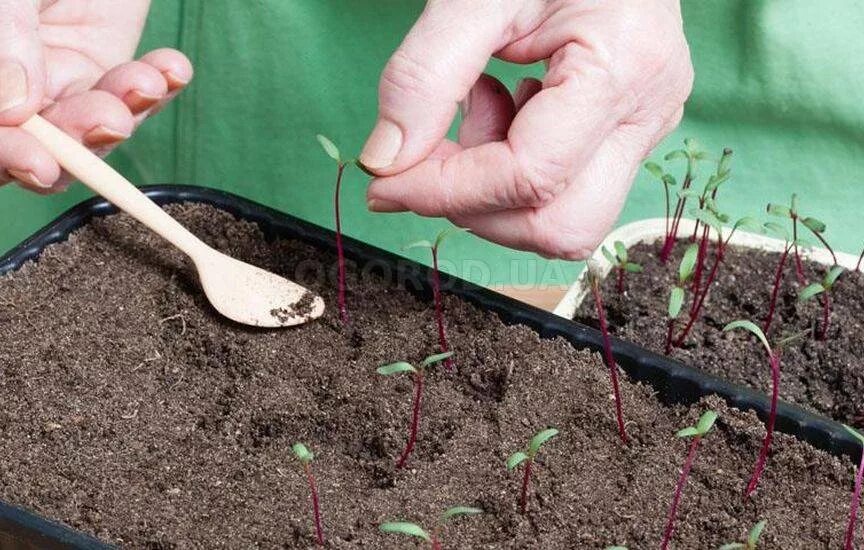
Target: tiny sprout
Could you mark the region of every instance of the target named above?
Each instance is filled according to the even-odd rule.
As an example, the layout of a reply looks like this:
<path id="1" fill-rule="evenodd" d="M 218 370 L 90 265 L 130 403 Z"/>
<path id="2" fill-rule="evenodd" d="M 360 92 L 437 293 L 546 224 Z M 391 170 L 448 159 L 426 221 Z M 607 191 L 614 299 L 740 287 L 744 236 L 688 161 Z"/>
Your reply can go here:
<path id="1" fill-rule="evenodd" d="M 418 525 L 410 522 L 386 522 L 379 525 L 379 529 L 382 533 L 391 534 L 400 534 L 421 539 L 430 544 L 433 550 L 441 550 L 440 531 L 444 524 L 451 519 L 462 516 L 468 516 L 482 514 L 484 511 L 478 508 L 463 506 L 456 506 L 448 509 L 442 514 L 431 533 L 428 532 Z"/>
<path id="2" fill-rule="evenodd" d="M 507 459 L 506 464 L 507 469 L 511 471 L 521 464 L 525 464 L 520 496 L 520 511 L 524 514 L 527 508 L 528 489 L 535 458 L 541 447 L 550 439 L 560 432 L 554 428 L 550 428 L 538 432 L 530 441 L 526 449 L 514 453 Z"/>
<path id="3" fill-rule="evenodd" d="M 763 226 L 766 231 L 773 233 L 783 239 L 785 244 L 776 270 L 767 314 L 762 329 L 764 333 L 768 334 L 776 309 L 777 300 L 782 282 L 784 269 L 789 253 L 796 244 L 791 240 L 789 235 L 783 226 L 774 222 L 766 222 Z"/>
<path id="4" fill-rule="evenodd" d="M 719 550 L 757 550 L 757 546 L 762 533 L 767 523 L 767 520 L 761 520 L 753 526 L 753 527 L 749 532 L 746 541 L 742 543 L 737 542 L 735 543 L 725 544 L 720 547 Z"/>
<path id="5" fill-rule="evenodd" d="M 678 283 L 670 291 L 670 295 L 667 310 L 667 332 L 665 344 L 665 352 L 667 356 L 671 352 L 675 323 L 680 313 L 683 304 L 685 293 L 684 288 L 691 279 L 693 275 L 698 251 L 698 244 L 692 243 L 685 251 L 678 269 Z"/>
<path id="6" fill-rule="evenodd" d="M 695 459 L 698 447 L 701 441 L 711 430 L 717 418 L 715 411 L 708 410 L 701 415 L 696 425 L 685 428 L 676 433 L 676 437 L 683 438 L 692 438 L 686 459 L 677 483 L 668 515 L 660 550 L 667 550 L 674 531 L 677 511 L 689 473 Z"/>
<path id="7" fill-rule="evenodd" d="M 431 282 L 437 327 L 438 331 L 440 352 L 445 352 L 449 351 L 448 341 L 446 335 L 446 326 L 443 309 L 443 300 L 441 288 L 439 265 L 439 253 L 440 247 L 444 240 L 453 235 L 460 232 L 471 231 L 467 229 L 456 227 L 453 227 L 440 231 L 433 242 L 426 240 L 417 241 L 404 247 L 404 250 L 415 248 L 428 248 L 431 252 L 432 261 Z M 448 370 L 452 370 L 453 366 L 453 360 L 448 358 L 445 362 L 445 366 Z"/>
<path id="8" fill-rule="evenodd" d="M 648 161 L 644 165 L 647 171 L 663 184 L 665 200 L 665 239 L 669 238 L 671 228 L 670 211 L 670 187 L 678 185 L 675 179 L 671 174 L 665 173 L 663 169 L 655 162 Z"/>
<path id="9" fill-rule="evenodd" d="M 419 426 L 424 377 L 426 368 L 434 364 L 444 361 L 453 356 L 452 351 L 428 356 L 416 367 L 406 362 L 398 362 L 378 367 L 376 371 L 379 375 L 388 376 L 403 373 L 410 373 L 414 375 L 414 385 L 412 415 L 408 441 L 405 448 L 396 463 L 396 468 L 402 468 L 405 464 L 415 445 Z"/>
<path id="10" fill-rule="evenodd" d="M 832 300 L 831 299 L 831 292 L 837 280 L 844 270 L 842 266 L 834 265 L 828 271 L 820 282 L 811 284 L 804 288 L 799 294 L 798 299 L 800 303 L 809 300 L 822 293 L 823 316 L 822 323 L 818 335 L 818 340 L 826 340 L 827 338 L 830 320 Z"/>
<path id="11" fill-rule="evenodd" d="M 864 436 L 856 430 L 844 424 L 844 428 L 853 436 L 858 440 L 862 447 L 861 456 L 855 479 L 855 483 L 850 505 L 850 513 L 845 536 L 845 541 L 844 550 L 853 550 L 854 544 L 855 526 L 860 502 L 862 486 L 862 476 L 864 476 Z"/>
<path id="12" fill-rule="evenodd" d="M 338 272 L 338 306 L 340 318 L 343 325 L 347 325 L 349 321 L 346 300 L 346 274 L 345 259 L 342 238 L 342 232 L 340 206 L 340 194 L 343 175 L 345 167 L 357 161 L 343 159 L 339 150 L 333 142 L 325 136 L 318 134 L 316 138 L 326 154 L 337 163 L 337 171 L 333 202 L 335 225 Z"/>
<path id="13" fill-rule="evenodd" d="M 692 138 L 684 139 L 685 147 L 668 153 L 663 159 L 667 161 L 682 159 L 686 160 L 686 170 L 671 224 L 666 234 L 660 256 L 661 262 L 665 264 L 668 260 L 674 247 L 678 232 L 681 218 L 684 212 L 689 194 L 687 192 L 696 176 L 696 166 L 699 161 L 707 160 L 709 156 L 707 152 L 703 151 L 696 140 Z"/>
<path id="14" fill-rule="evenodd" d="M 604 359 L 609 370 L 615 403 L 616 422 L 620 439 L 624 445 L 628 443 L 623 416 L 623 408 L 618 377 L 618 367 L 612 349 L 600 287 L 600 275 L 597 266 L 593 261 L 589 261 L 587 267 L 591 290 L 594 298 L 603 345 Z"/>
<path id="15" fill-rule="evenodd" d="M 798 225 L 799 220 L 804 223 L 798 212 L 798 200 L 797 195 L 793 193 L 790 202 L 789 206 L 771 203 L 768 204 L 767 209 L 768 214 L 776 217 L 787 218 L 791 220 L 792 224 L 792 245 L 794 253 L 796 272 L 796 276 L 799 284 L 806 284 L 799 248 Z M 821 235 L 825 228 L 823 223 L 813 218 L 804 218 L 810 221 L 804 225 L 829 249 L 836 265 L 836 257 L 830 247 Z M 815 231 L 820 228 L 822 231 Z"/>
<path id="16" fill-rule="evenodd" d="M 302 443 L 297 442 L 292 447 L 292 451 L 303 466 L 310 489 L 311 498 L 313 507 L 313 514 L 316 533 L 316 539 L 318 544 L 323 546 L 325 542 L 323 532 L 317 487 L 314 475 L 312 471 L 311 464 L 314 458 L 313 453 Z"/>
<path id="17" fill-rule="evenodd" d="M 616 287 L 618 294 L 624 294 L 624 283 L 625 273 L 642 273 L 643 267 L 636 263 L 628 261 L 628 252 L 626 247 L 622 241 L 615 241 L 613 245 L 615 250 L 614 254 L 604 246 L 600 249 L 604 256 L 616 270 Z"/>
<path id="18" fill-rule="evenodd" d="M 727 324 L 723 330 L 726 332 L 737 329 L 743 329 L 756 336 L 766 351 L 769 361 L 769 365 L 771 372 L 772 384 L 771 405 L 762 446 L 753 472 L 745 490 L 744 499 L 748 498 L 756 488 L 765 466 L 772 441 L 776 420 L 780 380 L 780 352 L 773 350 L 762 330 L 749 320 L 737 320 Z M 797 337 L 797 335 L 781 342 L 782 345 Z"/>

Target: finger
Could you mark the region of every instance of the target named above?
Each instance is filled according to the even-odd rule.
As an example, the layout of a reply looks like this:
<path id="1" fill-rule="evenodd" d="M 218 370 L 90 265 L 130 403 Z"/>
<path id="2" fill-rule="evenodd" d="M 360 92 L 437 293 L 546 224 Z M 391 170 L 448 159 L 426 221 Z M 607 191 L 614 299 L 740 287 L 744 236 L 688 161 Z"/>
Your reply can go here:
<path id="1" fill-rule="evenodd" d="M 187 86 L 192 79 L 194 74 L 193 67 L 189 59 L 182 53 L 176 50 L 169 48 L 162 48 L 149 52 L 140 58 L 141 62 L 149 64 L 161 73 L 166 82 L 169 92 L 175 92 Z"/>
<path id="2" fill-rule="evenodd" d="M 73 137 L 92 149 L 97 149 L 116 145 L 129 137 L 134 129 L 133 115 L 121 99 L 103 90 L 92 90 L 77 95 L 61 99 L 45 110 L 43 116 Z"/>
<path id="3" fill-rule="evenodd" d="M 483 74 L 474 85 L 469 93 L 460 104 L 463 115 L 463 119 L 459 129 L 458 138 L 460 144 L 464 147 L 471 147 L 494 141 L 506 140 L 507 132 L 515 114 L 515 109 L 513 100 L 505 86 L 492 76 Z"/>
<path id="4" fill-rule="evenodd" d="M 168 91 L 167 83 L 161 72 L 151 65 L 137 60 L 117 66 L 105 73 L 95 85 L 94 89 L 106 91 L 121 99 L 133 114 L 143 113 L 151 108 L 164 98 Z"/>
<path id="5" fill-rule="evenodd" d="M 550 204 L 538 209 L 531 208 L 468 216 L 451 217 L 453 223 L 469 228 L 479 236 L 508 247 L 535 252 L 545 257 L 572 260 L 584 259 L 593 252 L 611 228 L 619 214 L 642 156 L 642 148 L 634 145 L 633 136 L 616 132 L 598 149 L 597 154 L 577 180 Z"/>
<path id="6" fill-rule="evenodd" d="M 521 80 L 517 86 L 517 88 L 513 96 L 514 103 L 516 111 L 520 110 L 529 100 L 542 90 L 542 82 L 535 78 L 528 77 Z"/>
<path id="7" fill-rule="evenodd" d="M 13 127 L 0 127 L 0 182 L 6 183 L 11 180 L 15 180 L 25 188 L 42 193 L 48 192 L 60 176 L 60 167 L 53 158 L 32 135 L 19 128 Z"/>
<path id="8" fill-rule="evenodd" d="M 458 102 L 463 99 L 480 76 L 493 52 L 501 48 L 508 39 L 507 30 L 518 8 L 518 2 L 477 2 L 470 0 L 433 1 L 429 2 L 417 22 L 387 64 L 382 74 L 379 87 L 379 108 L 378 119 L 360 155 L 362 163 L 377 174 L 390 175 L 403 171 L 427 157 L 443 139 L 454 117 Z"/>
<path id="9" fill-rule="evenodd" d="M 37 112 L 42 103 L 45 86 L 45 66 L 42 54 L 42 47 L 38 34 L 38 13 L 33 0 L 0 0 L 0 126 L 17 126 Z"/>
<path id="10" fill-rule="evenodd" d="M 584 62 L 583 51 L 577 46 L 567 46 L 552 58 L 543 90 L 532 97 L 519 112 L 510 127 L 507 142 L 489 143 L 469 149 L 443 160 L 428 160 L 398 175 L 372 180 L 367 198 L 399 204 L 422 215 L 433 216 L 453 216 L 529 207 L 540 207 L 552 201 L 585 166 L 611 131 L 635 109 L 635 104 L 626 92 L 619 89 L 610 73 Z"/>

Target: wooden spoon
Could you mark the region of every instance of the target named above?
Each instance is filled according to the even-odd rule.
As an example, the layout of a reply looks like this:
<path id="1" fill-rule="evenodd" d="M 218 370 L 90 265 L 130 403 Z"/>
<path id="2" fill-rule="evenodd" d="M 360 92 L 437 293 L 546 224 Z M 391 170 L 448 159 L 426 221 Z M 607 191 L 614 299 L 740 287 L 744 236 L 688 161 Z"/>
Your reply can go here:
<path id="1" fill-rule="evenodd" d="M 38 139 L 65 169 L 94 191 L 142 223 L 182 251 L 193 261 L 206 296 L 217 311 L 226 317 L 240 323 L 262 327 L 282 327 L 300 324 L 320 316 L 324 310 L 323 299 L 296 283 L 230 257 L 206 245 L 100 158 L 54 125 L 37 114 L 20 126 Z"/>

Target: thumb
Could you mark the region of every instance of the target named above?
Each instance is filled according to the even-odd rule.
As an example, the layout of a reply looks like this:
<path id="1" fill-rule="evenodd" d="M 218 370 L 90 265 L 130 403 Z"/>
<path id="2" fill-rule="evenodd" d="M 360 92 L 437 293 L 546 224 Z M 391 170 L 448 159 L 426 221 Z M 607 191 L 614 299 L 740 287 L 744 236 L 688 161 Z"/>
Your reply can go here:
<path id="1" fill-rule="evenodd" d="M 41 105 L 45 87 L 45 70 L 41 42 L 38 35 L 38 2 L 31 0 L 0 0 L 0 126 L 12 126 L 19 125 L 37 112 Z"/>
<path id="2" fill-rule="evenodd" d="M 492 54 L 507 43 L 506 30 L 516 14 L 519 2 L 477 2 L 473 0 L 430 0 L 417 22 L 387 64 L 382 74 L 379 87 L 379 117 L 360 155 L 360 161 L 377 175 L 389 175 L 401 172 L 426 158 L 444 138 L 456 113 L 458 102 L 463 99 L 480 76 Z"/>

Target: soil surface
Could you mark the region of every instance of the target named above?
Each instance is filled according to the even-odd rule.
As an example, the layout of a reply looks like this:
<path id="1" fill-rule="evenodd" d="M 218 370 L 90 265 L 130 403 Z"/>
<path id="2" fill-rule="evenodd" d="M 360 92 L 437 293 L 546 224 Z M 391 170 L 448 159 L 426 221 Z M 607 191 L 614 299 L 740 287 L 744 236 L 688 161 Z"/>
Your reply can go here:
<path id="1" fill-rule="evenodd" d="M 412 388 L 409 376 L 381 377 L 375 366 L 397 360 L 417 362 L 436 350 L 437 335 L 431 305 L 371 271 L 349 264 L 349 329 L 342 329 L 335 309 L 334 259 L 298 242 L 265 242 L 256 227 L 204 206 L 174 206 L 169 212 L 218 249 L 305 283 L 332 306 L 321 320 L 288 330 L 254 330 L 224 321 L 210 310 L 183 258 L 123 215 L 96 221 L 18 272 L 0 278 L 0 430 L 4 454 L 0 466 L 0 497 L 112 542 L 131 548 L 312 548 L 314 543 L 308 487 L 290 446 L 300 440 L 313 451 L 329 548 L 414 548 L 416 541 L 377 532 L 379 522 L 405 518 L 432 528 L 441 510 L 456 504 L 483 507 L 485 515 L 448 522 L 441 533 L 445 548 L 601 549 L 617 543 L 633 548 L 657 548 L 687 443 L 673 436 L 709 406 L 721 413 L 716 429 L 704 440 L 683 497 L 673 547 L 708 550 L 739 539 L 760 519 L 769 520 L 760 548 L 839 548 L 843 538 L 854 467 L 783 434 L 777 437 L 761 486 L 749 503 L 740 499 L 765 431 L 754 415 L 728 409 L 716 399 L 690 408 L 660 405 L 649 388 L 621 380 L 630 446 L 620 444 L 615 427 L 608 374 L 598 355 L 575 350 L 562 340 L 542 340 L 525 326 L 505 326 L 497 317 L 449 296 L 445 303 L 456 367 L 452 374 L 435 367 L 428 373 L 418 445 L 404 470 L 393 468 L 406 439 Z M 540 452 L 527 515 L 518 514 L 519 472 L 506 472 L 504 460 L 539 430 L 552 425 L 562 430 Z"/>
<path id="2" fill-rule="evenodd" d="M 782 347 L 780 395 L 782 399 L 857 427 L 864 428 L 864 277 L 855 271 L 841 274 L 831 294 L 832 312 L 826 341 L 819 341 L 823 311 L 820 297 L 801 303 L 797 298 L 802 287 L 796 279 L 794 261 L 790 253 L 777 303 L 776 312 L 768 334 L 769 341 L 778 342 L 785 337 L 809 331 L 807 335 Z M 780 254 L 731 246 L 704 304 L 702 318 L 696 322 L 683 346 L 672 350 L 673 357 L 718 376 L 770 393 L 771 376 L 766 353 L 756 338 L 743 331 L 723 333 L 722 329 L 728 322 L 738 319 L 750 319 L 762 328 L 766 317 Z M 612 333 L 663 354 L 667 327 L 666 313 L 670 289 L 675 282 L 684 245 L 679 243 L 673 256 L 665 266 L 659 260 L 655 245 L 639 244 L 630 250 L 630 260 L 644 265 L 644 273 L 627 275 L 624 296 L 617 293 L 614 277 L 607 277 L 602 287 Z M 575 320 L 597 327 L 596 310 L 592 300 L 585 300 L 579 310 Z M 803 261 L 806 283 L 821 281 L 827 269 L 820 264 Z M 692 293 L 688 290 L 676 330 L 676 336 L 686 322 Z M 713 247 L 708 258 L 713 264 Z"/>

